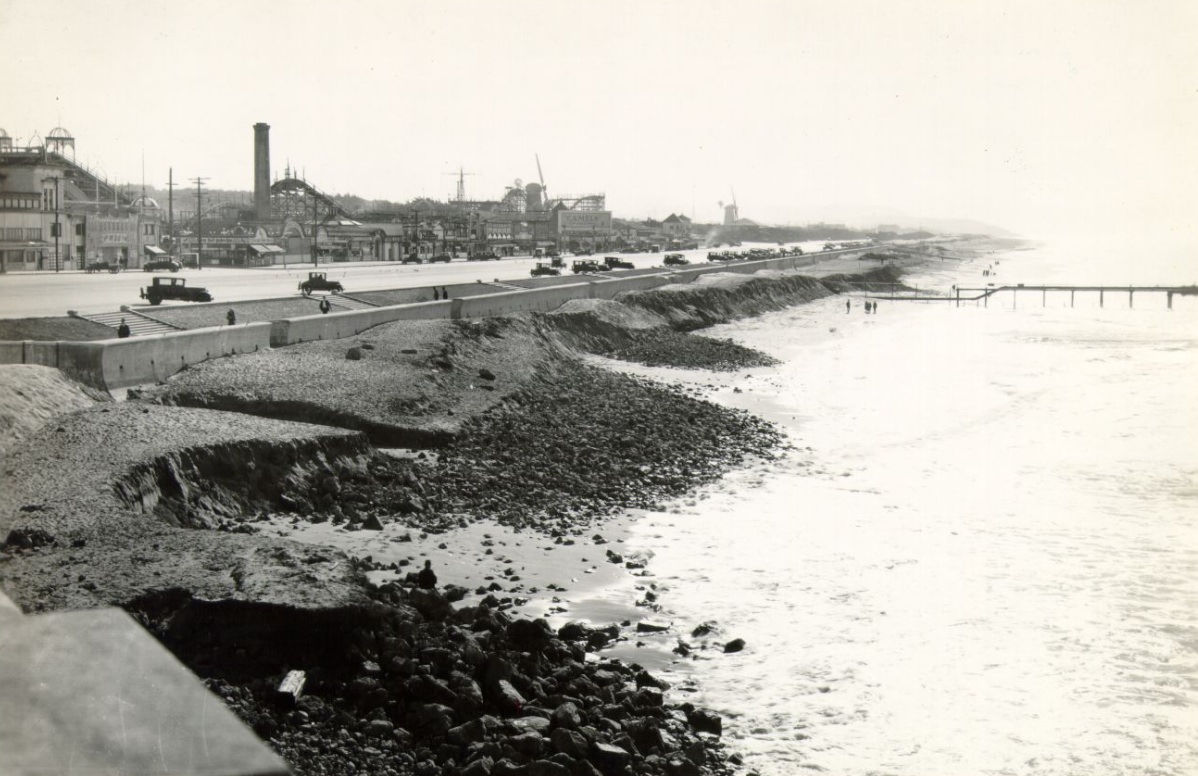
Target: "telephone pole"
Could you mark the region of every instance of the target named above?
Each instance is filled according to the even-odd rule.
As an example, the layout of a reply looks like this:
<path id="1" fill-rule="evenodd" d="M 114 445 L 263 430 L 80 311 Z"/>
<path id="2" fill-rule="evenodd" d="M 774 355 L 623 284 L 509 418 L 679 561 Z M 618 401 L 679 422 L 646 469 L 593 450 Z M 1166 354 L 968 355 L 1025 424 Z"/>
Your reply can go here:
<path id="1" fill-rule="evenodd" d="M 197 189 L 196 218 L 197 246 L 197 266 L 202 268 L 202 183 L 208 179 L 207 177 L 198 177 L 191 179 L 196 185 Z"/>
<path id="2" fill-rule="evenodd" d="M 170 237 L 170 257 L 174 259 L 177 251 L 176 246 L 176 237 L 174 229 L 173 212 L 173 168 L 169 168 L 168 191 L 168 229 Z"/>

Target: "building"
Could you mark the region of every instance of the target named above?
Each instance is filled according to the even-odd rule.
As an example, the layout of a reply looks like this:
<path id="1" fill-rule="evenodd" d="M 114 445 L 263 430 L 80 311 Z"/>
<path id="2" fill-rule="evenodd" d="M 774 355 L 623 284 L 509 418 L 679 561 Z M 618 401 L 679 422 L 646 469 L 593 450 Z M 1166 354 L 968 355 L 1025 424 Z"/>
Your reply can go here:
<path id="1" fill-rule="evenodd" d="M 685 216 L 671 213 L 661 224 L 661 228 L 665 235 L 672 240 L 681 241 L 690 237 L 691 231 L 691 220 Z"/>
<path id="2" fill-rule="evenodd" d="M 601 250 L 607 247 L 613 236 L 613 221 L 611 212 L 606 210 L 598 211 L 570 209 L 560 202 L 551 212 L 551 231 L 558 245 L 571 249 L 582 247 L 592 250 Z"/>
<path id="3" fill-rule="evenodd" d="M 35 133 L 24 145 L 17 145 L 5 131 L 0 129 L 0 271 L 55 271 L 85 268 L 88 263 L 102 261 L 128 268 L 140 267 L 144 261 L 161 254 L 162 212 L 153 199 L 128 195 L 74 160 L 75 138 L 65 129 L 57 126 L 43 139 Z"/>

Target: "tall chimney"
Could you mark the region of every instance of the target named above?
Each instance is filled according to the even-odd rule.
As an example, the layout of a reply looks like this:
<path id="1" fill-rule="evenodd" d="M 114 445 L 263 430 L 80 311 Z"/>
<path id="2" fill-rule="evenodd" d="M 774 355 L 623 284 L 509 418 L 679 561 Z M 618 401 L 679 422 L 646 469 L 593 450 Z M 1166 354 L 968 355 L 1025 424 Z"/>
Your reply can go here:
<path id="1" fill-rule="evenodd" d="M 269 221 L 271 217 L 270 192 L 270 164 L 269 141 L 269 125 L 265 123 L 258 123 L 254 125 L 255 134 L 254 145 L 255 164 L 254 173 L 254 201 L 256 218 L 260 221 Z"/>

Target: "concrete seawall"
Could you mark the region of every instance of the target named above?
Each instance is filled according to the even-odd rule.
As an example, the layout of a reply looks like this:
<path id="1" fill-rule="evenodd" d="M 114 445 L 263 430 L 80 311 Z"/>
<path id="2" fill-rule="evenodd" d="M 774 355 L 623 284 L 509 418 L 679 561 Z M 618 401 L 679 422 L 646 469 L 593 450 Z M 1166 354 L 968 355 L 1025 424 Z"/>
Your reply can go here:
<path id="1" fill-rule="evenodd" d="M 25 342 L 0 344 L 0 363 L 23 363 L 55 367 L 85 385 L 108 390 L 162 381 L 184 368 L 213 358 L 251 352 L 269 347 L 270 323 L 263 322 L 236 326 L 218 327 L 166 334 L 158 336 L 79 342 Z"/>
<path id="2" fill-rule="evenodd" d="M 673 283 L 688 283 L 705 274 L 721 272 L 751 274 L 760 270 L 789 270 L 812 266 L 833 257 L 849 258 L 867 248 L 747 261 L 697 264 L 628 277 L 586 276 L 573 283 L 428 302 L 421 302 L 240 325 L 207 328 L 148 337 L 81 342 L 0 342 L 0 364 L 11 363 L 35 364 L 55 367 L 86 385 L 109 390 L 162 381 L 186 367 L 213 358 L 313 341 L 353 337 L 375 326 L 402 320 L 472 319 L 528 312 L 548 312 L 571 300 L 587 298 L 612 299 L 621 292 L 650 289 Z"/>

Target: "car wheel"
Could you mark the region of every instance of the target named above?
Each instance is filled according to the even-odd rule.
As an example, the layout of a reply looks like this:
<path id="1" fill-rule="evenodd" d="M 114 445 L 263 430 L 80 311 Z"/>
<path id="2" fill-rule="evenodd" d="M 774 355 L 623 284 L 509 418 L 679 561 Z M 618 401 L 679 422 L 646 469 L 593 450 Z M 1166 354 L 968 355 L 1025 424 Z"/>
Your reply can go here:
<path id="1" fill-rule="evenodd" d="M 160 304 L 162 300 L 160 297 L 154 296 L 147 298 L 151 305 L 155 305 L 155 306 Z"/>

